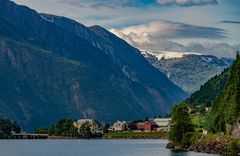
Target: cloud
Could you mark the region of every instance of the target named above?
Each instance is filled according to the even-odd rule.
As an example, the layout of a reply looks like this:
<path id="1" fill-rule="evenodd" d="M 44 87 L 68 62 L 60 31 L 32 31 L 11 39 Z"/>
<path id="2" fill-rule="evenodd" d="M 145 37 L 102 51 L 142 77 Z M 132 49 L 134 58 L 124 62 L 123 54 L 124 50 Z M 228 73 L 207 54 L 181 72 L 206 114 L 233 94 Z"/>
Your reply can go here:
<path id="1" fill-rule="evenodd" d="M 119 7 L 136 7 L 140 6 L 141 2 L 140 0 L 114 0 L 110 1 L 106 0 L 104 1 L 100 1 L 102 2 L 95 3 L 91 5 L 90 6 L 97 9 L 106 7 L 107 8 L 111 8 L 113 9 Z"/>
<path id="2" fill-rule="evenodd" d="M 86 0 L 60 0 L 57 2 L 61 2 L 66 3 L 72 5 L 78 5 L 86 7 L 94 8 L 95 9 L 108 8 L 113 9 L 121 7 L 123 8 L 128 7 L 137 7 L 141 5 L 146 4 L 141 1 L 143 0 L 90 0 L 92 1 Z M 153 0 L 149 0 L 151 1 Z"/>
<path id="3" fill-rule="evenodd" d="M 240 21 L 236 21 L 224 20 L 225 21 L 221 21 L 221 23 L 234 24 L 240 24 Z"/>
<path id="4" fill-rule="evenodd" d="M 110 31 L 119 37 L 122 38 L 131 44 L 142 49 L 147 49 L 151 48 L 158 49 L 161 47 L 168 47 L 169 45 L 173 46 L 174 44 L 175 49 L 180 49 L 183 47 L 181 45 L 168 41 L 168 42 L 165 40 L 186 39 L 198 38 L 209 39 L 219 39 L 226 38 L 225 33 L 225 31 L 221 29 L 210 27 L 205 27 L 190 25 L 182 23 L 167 21 L 153 21 L 146 24 L 131 26 L 121 29 L 110 29 Z"/>
<path id="5" fill-rule="evenodd" d="M 157 6 L 168 5 L 176 5 L 186 7 L 194 6 L 207 5 L 211 5 L 218 4 L 217 0 L 147 0 L 149 1 L 143 0 L 90 0 L 92 1 L 86 0 L 59 0 L 59 2 L 62 2 L 67 3 L 73 5 L 77 5 L 94 8 L 95 9 L 108 8 L 113 9 L 121 7 L 121 8 L 130 7 L 152 6 L 159 7 Z"/>
<path id="6" fill-rule="evenodd" d="M 209 5 L 214 5 L 218 4 L 218 1 L 216 0 L 157 0 L 157 3 L 161 5 L 175 5 L 187 7 L 194 6 Z"/>
<path id="7" fill-rule="evenodd" d="M 202 44 L 198 43 L 191 43 L 186 46 L 186 49 L 187 47 L 188 51 L 192 51 L 197 52 L 208 55 L 214 55 L 220 57 L 234 58 L 236 57 L 236 53 L 240 48 L 240 44 L 231 45 L 226 43 L 215 43 L 207 42 Z"/>
<path id="8" fill-rule="evenodd" d="M 210 27 L 205 27 L 190 25 L 182 23 L 167 21 L 153 21 L 146 24 L 131 26 L 121 29 L 110 29 L 110 31 L 119 37 L 125 40 L 132 45 L 142 50 L 151 51 L 166 51 L 189 52 L 194 52 L 201 53 L 207 55 L 214 55 L 220 57 L 224 57 L 235 58 L 236 54 L 236 51 L 240 49 L 240 44 L 232 45 L 225 43 L 219 42 L 220 39 L 226 38 L 224 30 L 216 28 Z M 176 41 L 184 39 L 186 38 L 192 41 L 185 45 L 181 44 Z M 192 43 L 196 37 L 196 41 L 200 41 L 200 38 L 209 39 L 208 42 L 204 42 L 202 43 L 198 42 Z M 216 40 L 216 43 L 213 41 Z"/>

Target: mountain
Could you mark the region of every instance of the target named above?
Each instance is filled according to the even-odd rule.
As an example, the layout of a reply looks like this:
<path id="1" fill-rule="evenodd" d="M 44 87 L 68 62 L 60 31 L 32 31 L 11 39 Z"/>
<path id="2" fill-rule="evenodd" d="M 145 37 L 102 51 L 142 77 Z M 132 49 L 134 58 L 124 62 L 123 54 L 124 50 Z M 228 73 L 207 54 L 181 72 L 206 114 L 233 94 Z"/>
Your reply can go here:
<path id="1" fill-rule="evenodd" d="M 230 71 L 230 75 L 226 85 L 224 89 L 214 104 L 212 110 L 209 123 L 210 125 L 210 130 L 214 132 L 226 132 L 231 135 L 237 138 L 240 138 L 240 56 L 238 53 L 237 56 L 236 60 L 232 66 Z"/>
<path id="2" fill-rule="evenodd" d="M 184 90 L 190 93 L 192 93 L 196 91 L 205 83 L 211 78 L 217 74 L 221 73 L 224 69 L 228 67 L 233 63 L 233 59 L 223 58 L 218 58 L 214 56 L 208 55 L 204 55 L 193 53 L 174 53 L 172 52 L 156 54 L 155 53 L 149 54 L 151 53 L 143 52 L 144 55 L 150 63 L 162 72 L 169 77 L 169 79 Z"/>
<path id="3" fill-rule="evenodd" d="M 68 18 L 43 14 L 39 14 L 35 11 L 25 6 L 18 5 L 8 0 L 0 0 L 0 91 L 0 117 L 9 118 L 18 121 L 25 130 L 32 130 L 37 127 L 48 126 L 61 118 L 94 118 L 104 122 L 111 122 L 117 120 L 125 120 L 134 119 L 168 113 L 172 106 L 186 98 L 188 94 L 172 83 L 167 77 L 152 66 L 146 61 L 139 51 L 103 28 L 99 26 L 87 27 Z"/>
<path id="4" fill-rule="evenodd" d="M 79 37 L 88 41 L 95 47 L 99 48 L 104 52 L 113 60 L 114 64 L 120 68 L 127 77 L 133 81 L 140 82 L 148 85 L 152 87 L 157 86 L 165 92 L 169 90 L 174 88 L 176 94 L 180 93 L 180 90 L 171 84 L 167 80 L 165 75 L 159 72 L 154 68 L 142 57 L 141 52 L 137 49 L 131 46 L 123 40 L 119 38 L 105 29 L 99 26 L 93 26 L 88 28 L 83 25 L 76 22 L 70 19 L 63 17 L 45 14 L 41 14 L 42 17 L 61 27 L 72 33 L 76 34 Z M 170 99 L 174 99 L 174 97 L 170 95 Z M 165 84 L 161 82 L 168 82 Z M 138 68 L 142 66 L 144 68 Z M 149 76 L 153 74 L 155 76 Z"/>
<path id="5" fill-rule="evenodd" d="M 203 85 L 201 86 L 199 90 L 195 92 L 188 98 L 184 101 L 186 104 L 196 111 L 201 112 L 205 112 L 205 108 L 208 107 L 212 107 L 220 95 L 223 91 L 226 85 L 230 75 L 230 68 L 226 68 L 221 74 L 216 75 L 208 81 Z"/>
<path id="6" fill-rule="evenodd" d="M 205 84 L 201 88 L 201 89 L 194 93 L 187 99 L 183 102 L 190 106 L 190 108 L 196 112 L 200 113 L 204 116 L 205 122 L 205 127 L 210 131 L 214 133 L 224 132 L 229 134 L 236 138 L 240 138 L 240 126 L 239 122 L 240 116 L 240 57 L 238 53 L 236 60 L 230 68 L 224 70 L 221 74 L 217 75 L 211 79 Z M 209 109 L 206 112 L 206 108 L 211 108 Z"/>

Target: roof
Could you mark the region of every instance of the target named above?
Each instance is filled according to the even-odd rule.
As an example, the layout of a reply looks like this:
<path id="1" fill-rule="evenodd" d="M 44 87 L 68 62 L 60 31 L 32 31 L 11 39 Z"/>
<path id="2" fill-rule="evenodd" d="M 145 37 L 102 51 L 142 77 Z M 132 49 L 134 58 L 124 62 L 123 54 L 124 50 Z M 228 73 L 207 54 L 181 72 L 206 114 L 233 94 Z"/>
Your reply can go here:
<path id="1" fill-rule="evenodd" d="M 145 122 L 139 122 L 135 125 L 140 126 L 144 126 Z"/>
<path id="2" fill-rule="evenodd" d="M 171 119 L 172 118 L 156 118 L 155 120 L 154 118 L 154 122 L 159 126 L 162 127 L 166 127 L 170 125 Z"/>
<path id="3" fill-rule="evenodd" d="M 146 121 L 145 124 L 148 123 L 149 123 L 153 126 L 158 126 L 156 122 L 152 121 Z"/>
<path id="4" fill-rule="evenodd" d="M 95 120 L 92 119 L 81 119 L 77 120 L 78 123 L 82 123 L 89 122 L 91 123 Z"/>

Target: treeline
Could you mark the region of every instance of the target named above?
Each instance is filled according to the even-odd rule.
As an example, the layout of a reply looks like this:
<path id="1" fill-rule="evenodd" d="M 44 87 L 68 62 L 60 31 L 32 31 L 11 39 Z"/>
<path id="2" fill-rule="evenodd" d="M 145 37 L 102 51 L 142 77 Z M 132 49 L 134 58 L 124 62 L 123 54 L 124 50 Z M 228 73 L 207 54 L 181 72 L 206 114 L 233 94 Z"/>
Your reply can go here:
<path id="1" fill-rule="evenodd" d="M 11 134 L 15 133 L 19 133 L 21 132 L 21 128 L 19 124 L 15 121 L 13 122 L 8 119 L 0 119 L 0 139 L 9 139 L 11 138 Z"/>
<path id="2" fill-rule="evenodd" d="M 206 107 L 212 107 L 215 102 L 220 95 L 223 91 L 225 87 L 230 76 L 230 72 L 231 68 L 226 68 L 221 74 L 217 75 L 212 78 L 207 82 L 203 85 L 201 86 L 200 90 L 199 90 L 192 94 L 189 98 L 184 101 L 187 105 L 191 107 L 191 109 L 195 111 L 196 112 L 204 113 Z"/>
<path id="3" fill-rule="evenodd" d="M 230 72 L 230 76 L 227 82 L 226 86 L 223 91 L 217 99 L 213 106 L 212 112 L 210 113 L 209 117 L 208 126 L 210 131 L 214 133 L 219 132 L 223 132 L 228 133 L 231 135 L 236 135 L 232 133 L 232 129 L 234 129 L 234 126 L 240 121 L 238 121 L 240 117 L 240 56 L 238 53 L 236 59 L 236 60 L 232 66 Z M 238 133 L 238 137 L 240 137 Z M 240 131 L 240 129 L 237 130 Z"/>
<path id="4" fill-rule="evenodd" d="M 66 137 L 79 138 L 87 138 L 85 139 L 92 138 L 101 137 L 102 135 L 103 134 L 97 133 L 92 133 L 91 129 L 90 128 L 90 124 L 87 122 L 84 123 L 80 128 L 81 129 L 76 128 L 73 124 L 75 121 L 76 120 L 68 119 L 61 119 L 55 124 L 54 124 L 48 128 L 37 128 L 35 131 L 35 133 L 40 134 L 47 134 L 50 136 Z"/>

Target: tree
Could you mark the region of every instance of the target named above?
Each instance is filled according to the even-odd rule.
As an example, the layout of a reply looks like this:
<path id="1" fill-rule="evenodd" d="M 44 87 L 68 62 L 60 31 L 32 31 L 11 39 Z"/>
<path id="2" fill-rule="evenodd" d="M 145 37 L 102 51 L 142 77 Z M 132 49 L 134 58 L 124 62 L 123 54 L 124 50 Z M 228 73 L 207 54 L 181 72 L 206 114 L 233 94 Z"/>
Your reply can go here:
<path id="1" fill-rule="evenodd" d="M 18 126 L 18 124 L 15 120 L 12 124 L 12 130 L 16 133 L 20 133 L 21 132 L 21 128 L 19 124 Z"/>
<path id="2" fill-rule="evenodd" d="M 12 131 L 16 132 L 14 133 L 19 133 L 21 132 L 21 128 L 20 127 L 17 123 L 18 122 L 12 122 L 8 119 L 0 119 L 0 139 L 6 139 L 10 138 Z"/>
<path id="3" fill-rule="evenodd" d="M 73 124 L 74 120 L 68 119 L 62 119 L 60 120 L 56 123 L 57 124 L 51 126 L 51 128 L 49 128 L 49 135 L 62 136 L 69 136 L 74 137 L 78 135 L 77 129 L 76 126 L 75 128 Z"/>
<path id="4" fill-rule="evenodd" d="M 104 133 L 108 133 L 108 128 L 109 130 L 110 125 L 111 124 L 107 123 L 104 125 L 103 132 Z"/>
<path id="5" fill-rule="evenodd" d="M 186 104 L 182 104 L 175 106 L 172 111 L 172 115 L 171 117 L 172 119 L 171 124 L 172 124 L 170 129 L 169 136 L 170 140 L 176 145 L 181 147 L 181 149 L 184 145 L 183 146 L 184 137 L 187 133 L 192 132 L 193 132 L 193 125 L 189 116 L 189 110 Z"/>
<path id="6" fill-rule="evenodd" d="M 145 122 L 149 120 L 149 118 L 147 116 L 144 121 L 145 121 Z"/>
<path id="7" fill-rule="evenodd" d="M 230 75 L 224 88 L 221 92 L 221 93 L 216 100 L 213 105 L 212 111 L 211 112 L 208 118 L 207 125 L 208 130 L 213 133 L 222 132 L 227 133 L 231 135 L 232 132 L 231 127 L 237 124 L 238 120 L 240 116 L 240 56 L 238 51 L 237 53 L 236 60 L 230 68 Z"/>
<path id="8" fill-rule="evenodd" d="M 49 129 L 47 128 L 37 128 L 35 131 L 35 133 L 40 134 L 49 134 Z"/>
<path id="9" fill-rule="evenodd" d="M 80 136 L 81 134 L 81 137 L 89 139 L 87 138 L 90 138 L 92 136 L 92 132 L 91 131 L 89 122 L 86 122 L 82 124 L 79 130 Z"/>

